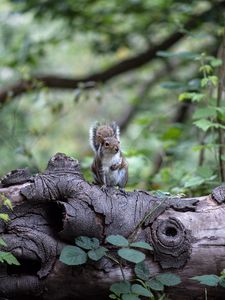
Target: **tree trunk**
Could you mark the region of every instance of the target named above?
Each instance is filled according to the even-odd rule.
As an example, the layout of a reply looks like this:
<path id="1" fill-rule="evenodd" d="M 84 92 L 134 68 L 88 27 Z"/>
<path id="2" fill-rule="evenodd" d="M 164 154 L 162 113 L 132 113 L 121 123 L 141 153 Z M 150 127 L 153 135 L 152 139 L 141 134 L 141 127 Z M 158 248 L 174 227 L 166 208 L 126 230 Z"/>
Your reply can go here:
<path id="1" fill-rule="evenodd" d="M 112 188 L 103 190 L 98 186 L 86 182 L 80 173 L 78 161 L 59 153 L 49 161 L 47 169 L 43 173 L 32 176 L 25 170 L 12 172 L 2 180 L 2 185 L 0 193 L 10 198 L 14 207 L 12 212 L 8 211 L 11 220 L 7 224 L 1 221 L 0 226 L 1 236 L 7 244 L 7 250 L 11 251 L 20 262 L 21 266 L 11 266 L 4 264 L 0 264 L 0 296 L 4 299 L 27 299 L 33 298 L 49 300 L 76 299 L 107 299 L 109 287 L 112 283 L 122 280 L 121 271 L 117 265 L 104 259 L 96 263 L 90 262 L 86 265 L 70 267 L 65 265 L 58 260 L 60 252 L 65 245 L 74 245 L 74 238 L 83 235 L 100 239 L 102 245 L 106 244 L 106 236 L 113 234 L 119 234 L 133 241 L 144 241 L 153 245 L 154 251 L 146 251 L 146 261 L 152 275 L 162 272 L 173 272 L 181 276 L 182 283 L 166 291 L 172 299 L 204 299 L 204 287 L 189 278 L 197 275 L 214 274 L 219 274 L 225 266 L 225 244 L 224 191 L 223 187 L 216 188 L 211 196 L 184 199 L 167 197 L 158 198 L 145 191 L 126 192 Z M 208 292 L 208 299 L 224 299 L 225 291 L 221 288 L 210 288 Z M 133 265 L 127 263 L 124 267 L 124 272 L 127 279 L 134 277 Z"/>

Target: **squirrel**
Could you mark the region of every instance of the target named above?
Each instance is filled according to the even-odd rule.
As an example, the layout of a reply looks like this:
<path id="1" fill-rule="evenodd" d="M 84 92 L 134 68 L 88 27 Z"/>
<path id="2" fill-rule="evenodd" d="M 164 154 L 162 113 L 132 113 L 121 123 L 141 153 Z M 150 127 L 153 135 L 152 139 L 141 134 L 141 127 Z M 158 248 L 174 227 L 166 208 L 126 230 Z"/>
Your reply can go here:
<path id="1" fill-rule="evenodd" d="M 124 188 L 127 182 L 128 178 L 128 164 L 125 159 L 121 151 L 120 146 L 120 130 L 118 125 L 114 121 L 110 124 L 103 124 L 96 122 L 90 129 L 90 144 L 95 154 L 95 156 L 91 168 L 94 177 L 95 183 L 106 187 L 109 186 L 119 186 L 119 188 Z"/>

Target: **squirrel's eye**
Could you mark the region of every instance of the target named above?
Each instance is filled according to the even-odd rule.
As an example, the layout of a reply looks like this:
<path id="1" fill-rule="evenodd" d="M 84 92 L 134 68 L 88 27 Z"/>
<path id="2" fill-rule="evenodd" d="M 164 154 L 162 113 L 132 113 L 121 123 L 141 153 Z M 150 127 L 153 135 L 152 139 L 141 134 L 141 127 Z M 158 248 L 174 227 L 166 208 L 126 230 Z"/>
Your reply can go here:
<path id="1" fill-rule="evenodd" d="M 105 146 L 108 147 L 109 145 L 109 143 L 107 142 L 105 142 Z"/>

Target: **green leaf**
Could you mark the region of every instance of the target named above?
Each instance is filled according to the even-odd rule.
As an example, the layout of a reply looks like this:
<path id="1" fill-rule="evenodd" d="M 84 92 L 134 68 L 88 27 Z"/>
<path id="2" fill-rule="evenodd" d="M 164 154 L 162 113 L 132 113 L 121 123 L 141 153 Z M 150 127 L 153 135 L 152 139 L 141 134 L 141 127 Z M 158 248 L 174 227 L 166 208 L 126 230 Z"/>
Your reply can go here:
<path id="1" fill-rule="evenodd" d="M 3 203 L 5 206 L 12 210 L 13 210 L 12 204 L 10 200 L 11 199 L 9 199 L 5 197 Z"/>
<path id="2" fill-rule="evenodd" d="M 65 246 L 62 251 L 59 260 L 62 262 L 68 265 L 79 265 L 84 264 L 87 260 L 87 255 L 83 250 L 78 247 L 74 246 Z"/>
<path id="3" fill-rule="evenodd" d="M 179 276 L 175 274 L 169 273 L 163 273 L 165 274 L 160 274 L 155 277 L 155 279 L 162 283 L 163 285 L 168 286 L 174 286 L 179 284 L 180 282 L 181 284 L 181 280 Z"/>
<path id="4" fill-rule="evenodd" d="M 8 215 L 9 214 L 4 213 L 0 213 L 0 219 L 1 219 L 6 222 L 8 222 L 10 219 Z"/>
<path id="5" fill-rule="evenodd" d="M 225 278 L 220 278 L 219 283 L 219 285 L 225 288 Z"/>
<path id="6" fill-rule="evenodd" d="M 213 68 L 209 65 L 208 64 L 201 66 L 199 69 L 199 71 L 203 73 L 210 74 L 213 70 Z"/>
<path id="7" fill-rule="evenodd" d="M 217 67 L 222 65 L 222 60 L 221 59 L 213 58 L 210 62 L 213 67 Z"/>
<path id="8" fill-rule="evenodd" d="M 106 238 L 107 242 L 108 242 L 113 245 L 120 247 L 126 247 L 130 244 L 129 243 L 127 239 L 120 235 L 111 235 Z"/>
<path id="9" fill-rule="evenodd" d="M 209 76 L 208 78 L 211 83 L 215 86 L 217 86 L 218 82 L 218 77 L 216 76 Z"/>
<path id="10" fill-rule="evenodd" d="M 7 246 L 7 245 L 3 239 L 1 237 L 0 239 L 0 246 L 5 246 L 3 247 Z"/>
<path id="11" fill-rule="evenodd" d="M 153 295 L 149 290 L 138 284 L 135 284 L 131 286 L 131 291 L 136 294 L 142 296 L 149 297 L 153 297 Z"/>
<path id="12" fill-rule="evenodd" d="M 179 98 L 179 101 L 191 100 L 193 102 L 199 102 L 204 98 L 204 94 L 200 93 L 189 92 L 185 92 L 180 94 L 178 100 Z"/>
<path id="13" fill-rule="evenodd" d="M 214 127 L 214 123 L 213 123 L 210 121 L 206 119 L 201 119 L 196 121 L 192 124 L 196 125 L 196 126 L 204 131 L 206 131 L 210 128 Z"/>
<path id="14" fill-rule="evenodd" d="M 184 185 L 185 188 L 195 187 L 200 185 L 204 183 L 205 181 L 202 177 L 198 176 L 192 176 L 190 179 L 186 180 L 186 181 Z"/>
<path id="15" fill-rule="evenodd" d="M 209 286 L 217 286 L 220 280 L 220 276 L 219 278 L 217 275 L 211 274 L 213 275 L 205 275 L 192 277 L 191 279 L 195 280 L 202 284 Z"/>
<path id="16" fill-rule="evenodd" d="M 92 238 L 85 236 L 80 236 L 75 239 L 75 244 L 80 247 L 87 250 L 96 249 L 99 247 L 99 240 L 96 238 Z"/>
<path id="17" fill-rule="evenodd" d="M 129 293 L 130 294 L 123 294 L 122 296 L 122 300 L 139 300 L 140 299 L 137 295 Z"/>
<path id="18" fill-rule="evenodd" d="M 203 131 L 207 131 L 210 128 L 220 128 L 225 129 L 225 126 L 218 123 L 212 122 L 206 119 L 201 119 L 194 122 L 194 124 L 198 127 L 202 129 Z"/>
<path id="19" fill-rule="evenodd" d="M 198 167 L 196 171 L 196 175 L 200 176 L 205 179 L 210 178 L 213 174 L 213 170 L 210 168 L 206 166 L 200 166 L 202 167 Z"/>
<path id="20" fill-rule="evenodd" d="M 195 119 L 199 119 L 202 118 L 202 119 L 210 117 L 215 118 L 217 114 L 217 111 L 215 107 L 206 107 L 204 108 L 200 108 L 196 110 L 195 111 L 193 115 L 194 120 Z"/>
<path id="21" fill-rule="evenodd" d="M 0 251 L 0 262 L 3 262 L 1 263 L 5 262 L 10 265 L 20 265 L 19 261 L 16 258 L 12 253 L 8 252 L 6 252 Z"/>
<path id="22" fill-rule="evenodd" d="M 149 250 L 153 250 L 153 247 L 149 244 L 145 242 L 139 241 L 141 242 L 134 242 L 129 245 L 132 247 L 134 247 L 141 248 Z"/>
<path id="23" fill-rule="evenodd" d="M 207 76 L 205 79 L 204 77 L 201 81 L 201 87 L 206 87 L 207 86 L 209 81 Z"/>
<path id="24" fill-rule="evenodd" d="M 163 133 L 162 139 L 165 140 L 176 140 L 181 137 L 182 134 L 182 130 L 179 128 L 175 127 L 172 127 L 168 128 L 164 134 Z"/>
<path id="25" fill-rule="evenodd" d="M 118 255 L 122 258 L 126 260 L 134 263 L 138 263 L 142 262 L 145 258 L 145 254 L 137 250 L 127 248 L 123 248 L 118 250 Z"/>
<path id="26" fill-rule="evenodd" d="M 105 254 L 105 253 L 109 250 L 104 247 L 99 247 L 99 248 L 92 250 L 88 251 L 88 253 L 87 253 L 89 258 L 95 261 L 97 261 L 101 259 Z"/>
<path id="27" fill-rule="evenodd" d="M 149 267 L 143 262 L 141 262 L 135 265 L 135 269 L 134 270 L 137 277 L 141 279 L 146 281 L 147 280 L 148 280 L 150 276 Z"/>
<path id="28" fill-rule="evenodd" d="M 110 290 L 110 291 L 114 293 L 118 296 L 120 296 L 120 295 L 125 293 L 129 293 L 131 289 L 131 286 L 129 282 L 127 281 L 123 281 L 121 282 L 115 283 L 111 285 Z"/>
<path id="29" fill-rule="evenodd" d="M 213 127 L 218 128 L 220 128 L 225 129 L 225 126 L 221 124 L 217 123 L 213 123 Z"/>
<path id="30" fill-rule="evenodd" d="M 150 289 L 158 291 L 163 291 L 164 289 L 164 285 L 159 281 L 154 278 L 151 279 L 145 283 L 149 286 Z"/>
<path id="31" fill-rule="evenodd" d="M 225 116 L 225 107 L 215 107 L 216 111 L 220 113 L 222 115 L 220 116 Z"/>
<path id="32" fill-rule="evenodd" d="M 201 86 L 204 87 L 206 87 L 210 82 L 213 86 L 217 86 L 218 82 L 218 77 L 216 76 L 210 76 L 203 78 L 201 81 Z"/>

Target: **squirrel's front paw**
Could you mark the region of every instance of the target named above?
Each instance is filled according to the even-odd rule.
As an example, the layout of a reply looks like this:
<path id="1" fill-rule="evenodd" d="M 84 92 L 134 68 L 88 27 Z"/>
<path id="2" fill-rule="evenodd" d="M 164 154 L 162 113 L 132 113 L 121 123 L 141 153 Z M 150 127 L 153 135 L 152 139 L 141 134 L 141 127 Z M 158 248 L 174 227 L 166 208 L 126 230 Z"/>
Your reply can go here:
<path id="1" fill-rule="evenodd" d="M 113 164 L 112 166 L 111 164 L 110 170 L 113 171 L 118 169 L 120 165 L 121 164 Z"/>
<path id="2" fill-rule="evenodd" d="M 124 188 L 119 188 L 119 191 L 125 196 L 129 195 L 128 194 L 128 192 L 126 192 Z"/>
<path id="3" fill-rule="evenodd" d="M 100 188 L 104 193 L 107 189 L 107 186 L 106 185 L 102 185 Z"/>

